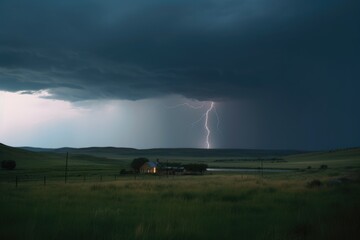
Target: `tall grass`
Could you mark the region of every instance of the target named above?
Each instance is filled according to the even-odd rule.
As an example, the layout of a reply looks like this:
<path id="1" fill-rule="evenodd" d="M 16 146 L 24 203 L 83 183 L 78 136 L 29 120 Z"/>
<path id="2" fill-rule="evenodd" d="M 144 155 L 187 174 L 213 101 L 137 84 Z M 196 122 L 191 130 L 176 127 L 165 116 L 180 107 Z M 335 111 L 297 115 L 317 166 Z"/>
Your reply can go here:
<path id="1" fill-rule="evenodd" d="M 8 184 L 0 184 L 0 239 L 358 239 L 360 231 L 360 187 L 356 182 L 338 186 L 310 189 L 305 187 L 306 183 L 303 179 L 291 179 L 287 180 L 276 178 L 261 179 L 256 176 L 207 176 L 168 178 L 151 178 L 139 180 L 123 179 L 117 181 L 101 183 L 73 183 L 69 184 L 51 183 L 46 186 L 32 183 L 22 184 L 17 188 Z"/>

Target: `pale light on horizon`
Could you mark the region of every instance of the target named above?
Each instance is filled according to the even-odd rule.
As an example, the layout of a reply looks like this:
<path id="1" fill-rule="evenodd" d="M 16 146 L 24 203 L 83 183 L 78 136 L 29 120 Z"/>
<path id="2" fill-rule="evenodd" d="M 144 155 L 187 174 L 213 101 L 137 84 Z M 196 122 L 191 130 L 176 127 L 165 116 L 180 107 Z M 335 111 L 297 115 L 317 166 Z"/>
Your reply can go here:
<path id="1" fill-rule="evenodd" d="M 0 91 L 0 142 L 12 146 L 25 146 L 55 148 L 66 147 L 112 146 L 119 147 L 144 148 L 179 147 L 203 147 L 204 130 L 201 124 L 194 126 L 193 121 L 201 117 L 205 110 L 183 108 L 175 109 L 169 109 L 166 104 L 177 104 L 184 102 L 197 103 L 197 101 L 178 96 L 170 96 L 162 98 L 135 101 L 123 100 L 97 100 L 73 102 L 52 99 L 46 91 L 31 93 L 16 92 L 15 93 Z"/>
<path id="2" fill-rule="evenodd" d="M 17 142 L 24 142 L 25 143 L 30 136 L 38 134 L 40 129 L 48 127 L 51 124 L 55 122 L 59 123 L 64 121 L 68 121 L 81 115 L 81 110 L 75 107 L 70 103 L 65 101 L 43 98 L 49 95 L 44 91 L 31 94 L 24 94 L 20 92 L 15 93 L 0 91 L 0 127 L 1 141 L 5 141 L 18 146 Z"/>

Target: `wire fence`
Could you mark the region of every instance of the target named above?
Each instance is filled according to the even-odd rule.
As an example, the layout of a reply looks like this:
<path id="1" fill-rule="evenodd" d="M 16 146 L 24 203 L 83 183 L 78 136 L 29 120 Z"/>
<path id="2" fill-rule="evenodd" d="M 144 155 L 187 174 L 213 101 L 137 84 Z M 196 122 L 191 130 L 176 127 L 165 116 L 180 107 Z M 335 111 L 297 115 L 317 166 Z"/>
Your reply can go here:
<path id="1" fill-rule="evenodd" d="M 122 175 L 118 174 L 81 174 L 62 176 L 51 175 L 45 174 L 41 175 L 37 174 L 33 175 L 29 174 L 7 175 L 0 175 L 0 183 L 14 184 L 16 187 L 22 184 L 29 183 L 34 183 L 39 184 L 46 185 L 50 183 L 70 183 L 93 182 L 104 182 L 115 181 L 125 179 L 136 179 L 141 177 L 134 174 L 130 175 Z"/>
<path id="2" fill-rule="evenodd" d="M 39 185 L 43 185 L 45 186 L 52 183 L 62 183 L 66 184 L 75 183 L 91 183 L 108 182 L 130 180 L 140 180 L 168 178 L 174 178 L 176 175 L 156 174 L 144 174 L 126 173 L 128 174 L 112 173 L 99 174 L 88 172 L 90 173 L 80 174 L 55 175 L 53 174 L 28 174 L 0 174 L 0 183 L 13 185 L 16 187 L 29 183 Z"/>

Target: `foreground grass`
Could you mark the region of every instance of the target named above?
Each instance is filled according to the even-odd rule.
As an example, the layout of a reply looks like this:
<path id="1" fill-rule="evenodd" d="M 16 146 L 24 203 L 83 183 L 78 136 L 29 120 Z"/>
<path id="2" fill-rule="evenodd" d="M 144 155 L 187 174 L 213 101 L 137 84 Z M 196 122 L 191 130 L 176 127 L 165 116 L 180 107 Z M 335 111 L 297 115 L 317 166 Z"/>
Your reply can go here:
<path id="1" fill-rule="evenodd" d="M 100 183 L 51 183 L 46 186 L 32 183 L 24 183 L 17 188 L 9 184 L 0 184 L 0 239 L 220 239 L 358 239 L 360 232 L 360 187 L 357 181 L 335 186 L 325 186 L 310 189 L 305 186 L 307 177 L 299 176 L 295 178 L 287 175 L 273 177 L 268 175 L 265 179 L 254 176 L 224 175 L 212 175 L 169 178 L 123 179 L 116 181 Z M 325 175 L 322 180 L 327 180 Z"/>

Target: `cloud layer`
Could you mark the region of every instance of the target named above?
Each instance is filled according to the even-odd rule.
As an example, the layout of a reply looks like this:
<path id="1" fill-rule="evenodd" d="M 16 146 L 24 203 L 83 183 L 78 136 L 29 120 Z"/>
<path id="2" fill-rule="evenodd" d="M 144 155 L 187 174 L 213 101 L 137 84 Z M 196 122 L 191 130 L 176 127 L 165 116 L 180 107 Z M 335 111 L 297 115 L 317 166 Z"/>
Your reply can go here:
<path id="1" fill-rule="evenodd" d="M 351 86 L 359 80 L 360 32 L 360 2 L 355 0 L 330 0 L 325 2 L 320 0 L 291 1 L 287 0 L 200 0 L 196 1 L 180 0 L 155 0 L 151 1 L 139 0 L 126 1 L 106 0 L 42 0 L 24 1 L 0 0 L 0 89 L 10 91 L 34 91 L 46 89 L 56 98 L 74 101 L 90 99 L 142 99 L 174 94 L 178 94 L 191 98 L 202 100 L 216 99 L 220 100 L 237 99 L 260 93 L 264 90 L 323 89 L 328 96 L 339 86 Z"/>

